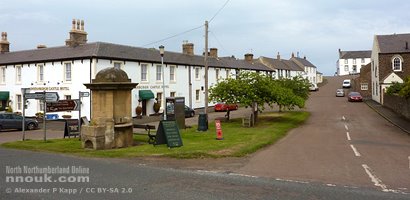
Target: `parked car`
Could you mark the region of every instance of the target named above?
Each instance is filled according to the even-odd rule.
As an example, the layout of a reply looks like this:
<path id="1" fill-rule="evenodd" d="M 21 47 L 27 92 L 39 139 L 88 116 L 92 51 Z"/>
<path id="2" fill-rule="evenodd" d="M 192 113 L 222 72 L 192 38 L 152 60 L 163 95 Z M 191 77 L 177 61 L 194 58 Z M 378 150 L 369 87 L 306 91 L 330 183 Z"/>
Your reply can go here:
<path id="1" fill-rule="evenodd" d="M 310 91 L 318 91 L 319 89 L 317 85 L 318 84 L 311 84 L 309 88 Z"/>
<path id="2" fill-rule="evenodd" d="M 185 105 L 184 110 L 185 118 L 187 118 L 195 116 L 195 111 L 191 108 Z M 167 115 L 172 114 L 174 114 L 174 107 L 171 103 L 171 105 L 168 105 L 167 108 Z"/>
<path id="3" fill-rule="evenodd" d="M 351 102 L 362 102 L 363 100 L 363 98 L 359 92 L 350 92 L 348 95 L 348 101 Z"/>
<path id="4" fill-rule="evenodd" d="M 0 130 L 5 129 L 15 129 L 22 130 L 22 125 L 23 117 L 14 113 L 10 113 L 4 112 L 5 113 L 0 113 Z M 28 130 L 33 130 L 38 128 L 38 121 L 33 119 L 26 118 L 25 121 L 25 129 Z"/>
<path id="5" fill-rule="evenodd" d="M 336 97 L 344 97 L 345 95 L 344 89 L 337 89 L 336 92 Z"/>
<path id="6" fill-rule="evenodd" d="M 349 79 L 345 79 L 342 84 L 342 87 L 345 88 L 350 88 L 351 86 L 351 80 Z"/>
<path id="7" fill-rule="evenodd" d="M 222 111 L 227 111 L 228 109 L 231 110 L 236 110 L 238 109 L 238 105 L 236 104 L 228 104 L 221 102 L 219 102 L 215 104 L 214 107 L 215 112 Z"/>

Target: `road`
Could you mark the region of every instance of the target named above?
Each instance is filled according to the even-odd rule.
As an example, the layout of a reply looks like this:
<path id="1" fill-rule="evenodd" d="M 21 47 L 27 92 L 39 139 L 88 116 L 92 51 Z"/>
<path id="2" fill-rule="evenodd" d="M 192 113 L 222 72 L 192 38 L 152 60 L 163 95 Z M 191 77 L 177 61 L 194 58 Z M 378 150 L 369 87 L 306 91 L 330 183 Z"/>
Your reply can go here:
<path id="1" fill-rule="evenodd" d="M 233 199 L 237 200 L 244 199 L 288 199 L 292 200 L 301 199 L 358 199 L 362 200 L 387 199 L 408 199 L 408 195 L 386 193 L 367 188 L 336 187 L 320 184 L 287 181 L 283 180 L 248 176 L 235 173 L 217 173 L 201 170 L 184 170 L 149 166 L 132 160 L 100 159 L 80 158 L 62 155 L 14 150 L 0 149 L 1 168 L 0 173 L 1 178 L 0 193 L 0 199 L 91 199 L 148 199 L 152 200 L 159 199 Z M 48 167 L 56 172 L 48 174 L 46 179 L 44 173 L 36 173 L 35 169 Z M 24 176 L 23 181 L 13 183 L 13 177 Z M 59 169 L 69 169 L 68 173 L 59 172 Z M 26 174 L 24 168 L 33 170 Z"/>
<path id="2" fill-rule="evenodd" d="M 387 192 L 410 193 L 410 137 L 401 130 L 391 124 L 372 110 L 364 103 L 353 103 L 347 102 L 346 98 L 335 97 L 335 90 L 341 86 L 343 77 L 331 77 L 326 85 L 320 88 L 320 92 L 312 93 L 306 109 L 312 114 L 305 124 L 291 131 L 284 139 L 264 150 L 260 151 L 251 157 L 248 163 L 238 170 L 239 173 L 292 180 L 312 182 L 321 182 L 340 186 L 371 187 Z"/>

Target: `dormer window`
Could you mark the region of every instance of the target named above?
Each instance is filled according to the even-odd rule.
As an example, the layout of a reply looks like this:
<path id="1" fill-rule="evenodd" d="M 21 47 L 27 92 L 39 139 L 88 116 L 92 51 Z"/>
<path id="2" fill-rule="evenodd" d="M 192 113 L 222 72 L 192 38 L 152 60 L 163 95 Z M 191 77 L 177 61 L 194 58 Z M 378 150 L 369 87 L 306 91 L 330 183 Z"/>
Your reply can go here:
<path id="1" fill-rule="evenodd" d="M 393 56 L 392 63 L 392 67 L 393 71 L 402 71 L 402 58 L 399 56 L 395 56 L 394 58 Z"/>

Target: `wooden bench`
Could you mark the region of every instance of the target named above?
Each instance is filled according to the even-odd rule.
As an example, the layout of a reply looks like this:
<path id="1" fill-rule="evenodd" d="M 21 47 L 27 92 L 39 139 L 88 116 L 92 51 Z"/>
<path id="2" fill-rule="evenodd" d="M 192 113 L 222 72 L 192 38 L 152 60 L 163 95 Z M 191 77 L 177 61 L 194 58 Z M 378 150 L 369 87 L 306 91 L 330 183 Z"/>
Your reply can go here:
<path id="1" fill-rule="evenodd" d="M 148 135 L 148 143 L 151 144 L 155 144 L 156 136 L 155 134 L 151 134 L 150 130 L 155 130 L 155 126 L 154 125 L 142 124 L 134 124 L 133 126 L 134 128 L 138 128 L 145 129 L 147 131 Z"/>

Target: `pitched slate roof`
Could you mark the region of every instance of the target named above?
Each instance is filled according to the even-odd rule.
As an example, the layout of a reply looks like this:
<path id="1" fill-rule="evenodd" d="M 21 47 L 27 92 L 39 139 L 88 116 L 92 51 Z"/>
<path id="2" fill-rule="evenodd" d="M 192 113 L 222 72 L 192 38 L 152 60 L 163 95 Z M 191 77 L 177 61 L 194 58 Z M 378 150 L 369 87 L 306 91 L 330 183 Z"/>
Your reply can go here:
<path id="1" fill-rule="evenodd" d="M 263 56 L 259 58 L 259 62 L 273 69 L 291 70 L 292 70 L 292 68 L 284 63 L 282 59 L 276 59 L 265 57 L 264 58 Z"/>
<path id="2" fill-rule="evenodd" d="M 251 70 L 264 71 L 275 71 L 275 70 L 268 67 L 259 62 L 257 62 L 257 60 L 252 61 L 254 62 L 249 62 L 245 60 L 242 60 L 230 57 L 223 57 L 219 59 L 221 60 L 219 61 L 223 62 L 226 66 L 230 66 L 232 68 L 247 69 Z"/>
<path id="3" fill-rule="evenodd" d="M 96 42 L 94 43 L 89 43 L 75 47 L 63 46 L 39 49 L 10 52 L 0 54 L 0 65 L 24 64 L 29 63 L 34 63 L 58 61 L 65 60 L 98 58 L 123 60 L 145 62 L 161 62 L 161 58 L 159 52 L 160 50 L 135 47 L 123 45 L 100 42 Z M 166 51 L 164 55 L 164 62 L 170 64 L 175 64 L 195 66 L 204 66 L 204 56 L 190 55 L 179 53 Z M 216 58 L 208 57 L 208 65 L 212 67 L 221 67 L 232 68 L 232 65 L 228 66 Z"/>
<path id="4" fill-rule="evenodd" d="M 410 34 L 394 34 L 392 35 L 377 35 L 375 36 L 377 40 L 380 51 L 380 53 L 403 53 L 410 52 Z M 406 47 L 406 41 L 407 43 L 407 50 Z"/>
<path id="5" fill-rule="evenodd" d="M 290 67 L 292 71 L 304 71 L 304 69 L 302 68 L 294 62 L 290 60 L 282 60 L 282 62 L 283 62 L 288 66 Z"/>
<path id="6" fill-rule="evenodd" d="M 303 69 L 305 66 L 310 67 L 316 68 L 316 66 L 314 65 L 306 59 L 305 58 L 293 57 L 292 56 L 291 60 L 296 62 L 300 67 L 302 67 L 301 65 L 303 65 Z M 302 64 L 300 65 L 298 64 Z"/>
<path id="7" fill-rule="evenodd" d="M 370 50 L 367 50 L 363 51 L 340 51 L 339 59 L 349 59 L 366 58 L 370 58 L 371 56 L 371 52 Z"/>

